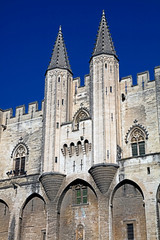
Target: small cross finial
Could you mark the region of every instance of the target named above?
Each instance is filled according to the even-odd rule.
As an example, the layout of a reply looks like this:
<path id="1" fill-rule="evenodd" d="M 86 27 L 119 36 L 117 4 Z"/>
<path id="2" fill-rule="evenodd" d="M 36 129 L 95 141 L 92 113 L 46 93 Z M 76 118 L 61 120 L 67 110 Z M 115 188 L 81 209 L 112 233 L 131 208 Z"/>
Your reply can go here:
<path id="1" fill-rule="evenodd" d="M 59 29 L 60 32 L 62 29 L 60 24 Z"/>
<path id="2" fill-rule="evenodd" d="M 102 15 L 105 16 L 105 12 L 103 8 Z"/>

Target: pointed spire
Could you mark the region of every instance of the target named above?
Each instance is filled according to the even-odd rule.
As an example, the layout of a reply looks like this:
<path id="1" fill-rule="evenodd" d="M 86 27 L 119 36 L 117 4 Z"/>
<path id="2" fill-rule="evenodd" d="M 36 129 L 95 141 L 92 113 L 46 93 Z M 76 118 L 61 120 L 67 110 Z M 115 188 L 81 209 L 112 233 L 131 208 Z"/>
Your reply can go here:
<path id="1" fill-rule="evenodd" d="M 107 54 L 111 54 L 116 56 L 117 58 L 113 43 L 110 33 L 108 25 L 106 19 L 104 10 L 103 9 L 101 21 L 100 23 L 98 32 L 95 46 L 93 51 L 92 56 L 94 56 L 105 53 Z"/>
<path id="2" fill-rule="evenodd" d="M 62 32 L 61 27 L 60 25 L 58 35 L 54 46 L 50 62 L 47 70 L 53 69 L 56 68 L 60 68 L 70 70 L 68 71 L 72 72 L 71 69 L 69 62 L 69 61 L 66 48 L 64 41 Z"/>

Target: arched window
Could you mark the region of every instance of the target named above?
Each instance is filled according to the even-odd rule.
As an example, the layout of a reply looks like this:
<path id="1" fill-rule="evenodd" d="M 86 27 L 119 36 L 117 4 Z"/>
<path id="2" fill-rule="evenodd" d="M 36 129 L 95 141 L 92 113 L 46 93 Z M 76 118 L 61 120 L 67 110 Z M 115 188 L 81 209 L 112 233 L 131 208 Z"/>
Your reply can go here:
<path id="1" fill-rule="evenodd" d="M 89 149 L 89 141 L 86 139 L 84 142 L 85 153 L 87 153 Z"/>
<path id="2" fill-rule="evenodd" d="M 67 144 L 64 144 L 63 147 L 64 152 L 64 156 L 68 155 L 67 154 L 67 150 L 68 148 Z"/>
<path id="3" fill-rule="evenodd" d="M 89 118 L 90 118 L 90 116 L 88 110 L 84 108 L 80 108 L 82 109 L 79 109 L 77 113 L 74 115 L 73 120 L 73 130 L 79 130 L 79 125 L 80 121 L 83 121 Z"/>
<path id="4" fill-rule="evenodd" d="M 27 154 L 27 150 L 25 146 L 22 144 L 21 144 L 17 146 L 13 155 L 14 164 L 14 168 L 13 172 L 15 176 L 22 175 L 26 174 L 25 167 L 25 163 Z"/>
<path id="5" fill-rule="evenodd" d="M 135 128 L 131 133 L 131 142 L 132 156 L 140 156 L 145 155 L 145 137 L 143 132 L 139 128 Z"/>
<path id="6" fill-rule="evenodd" d="M 73 156 L 75 151 L 75 146 L 73 142 L 70 144 L 70 155 Z"/>

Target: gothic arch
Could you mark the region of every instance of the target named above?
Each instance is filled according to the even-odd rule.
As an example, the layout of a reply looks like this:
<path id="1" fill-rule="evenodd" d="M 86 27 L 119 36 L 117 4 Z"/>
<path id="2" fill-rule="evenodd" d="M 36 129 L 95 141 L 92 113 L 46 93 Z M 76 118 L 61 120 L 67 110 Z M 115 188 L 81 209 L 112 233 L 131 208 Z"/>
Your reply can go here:
<path id="1" fill-rule="evenodd" d="M 70 240 L 74 238 L 76 240 L 84 240 L 86 236 L 85 229 L 91 233 L 90 238 L 94 239 L 98 239 L 98 199 L 96 194 L 93 188 L 89 183 L 84 180 L 80 179 L 76 179 L 71 182 L 65 187 L 61 193 L 58 203 L 58 219 L 59 223 L 58 234 L 58 239 L 65 239 Z"/>
<path id="2" fill-rule="evenodd" d="M 26 175 L 27 171 L 26 170 L 26 160 L 28 159 L 29 149 L 27 145 L 25 143 L 21 142 L 17 144 L 14 148 L 12 152 L 11 157 L 13 160 L 13 171 L 12 171 L 8 174 L 14 174 L 15 176 L 22 175 Z"/>
<path id="3" fill-rule="evenodd" d="M 73 118 L 73 121 L 72 126 L 73 130 L 79 130 L 79 122 L 85 120 L 90 119 L 90 114 L 87 108 L 80 108 L 75 114 Z"/>
<path id="4" fill-rule="evenodd" d="M 21 142 L 17 144 L 16 145 L 12 151 L 11 156 L 11 158 L 14 158 L 14 156 L 18 148 L 22 146 L 25 150 L 26 154 L 29 155 L 29 147 L 23 142 Z"/>
<path id="5" fill-rule="evenodd" d="M 113 236 L 111 237 L 115 240 L 132 239 L 138 239 L 145 240 L 147 239 L 146 232 L 146 223 L 145 212 L 144 195 L 141 189 L 138 184 L 131 180 L 127 179 L 126 179 L 117 184 L 117 185 L 114 189 L 111 198 L 111 204 L 112 226 L 112 232 Z"/>
<path id="6" fill-rule="evenodd" d="M 46 204 L 42 196 L 36 193 L 33 193 L 27 198 L 22 206 L 20 214 L 20 221 L 21 219 L 20 226 L 20 238 L 21 240 L 25 240 L 30 239 L 31 235 L 33 240 L 35 238 L 43 239 L 43 235 L 44 237 L 46 234 Z"/>
<path id="7" fill-rule="evenodd" d="M 136 182 L 129 179 L 125 179 L 123 180 L 116 185 L 112 193 L 111 198 L 111 205 L 113 203 L 113 199 L 116 192 L 119 188 L 125 184 L 129 184 L 134 186 L 134 187 L 138 189 L 141 194 L 143 198 L 144 201 L 144 195 L 142 190 L 138 184 Z"/>
<path id="8" fill-rule="evenodd" d="M 78 178 L 74 180 L 69 183 L 63 190 L 60 195 L 59 200 L 57 206 L 57 211 L 59 214 L 60 210 L 61 204 L 66 193 L 70 188 L 70 187 L 79 183 L 85 184 L 87 186 L 93 191 L 97 198 L 97 195 L 93 187 L 86 181 L 82 179 Z"/>
<path id="9" fill-rule="evenodd" d="M 23 211 L 23 210 L 27 204 L 32 198 L 36 197 L 40 198 L 46 205 L 46 203 L 44 199 L 40 194 L 36 193 L 32 193 L 32 194 L 28 196 L 22 205 L 20 213 L 20 217 L 22 217 Z"/>
<path id="10" fill-rule="evenodd" d="M 127 132 L 125 136 L 125 140 L 126 144 L 129 142 L 129 138 L 132 132 L 136 129 L 140 130 L 140 132 L 141 130 L 144 135 L 146 140 L 148 139 L 148 134 L 149 136 L 148 132 L 145 127 L 140 124 L 134 124 L 134 126 L 133 124 Z"/>

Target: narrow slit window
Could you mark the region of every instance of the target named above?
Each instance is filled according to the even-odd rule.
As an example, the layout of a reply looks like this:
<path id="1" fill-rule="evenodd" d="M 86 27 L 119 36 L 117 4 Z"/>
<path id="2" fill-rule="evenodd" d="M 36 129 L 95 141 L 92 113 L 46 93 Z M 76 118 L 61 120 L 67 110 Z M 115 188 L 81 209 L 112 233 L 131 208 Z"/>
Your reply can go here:
<path id="1" fill-rule="evenodd" d="M 127 239 L 130 240 L 134 240 L 134 228 L 133 224 L 127 224 Z"/>
<path id="2" fill-rule="evenodd" d="M 106 96 L 107 94 L 107 86 L 106 88 Z"/>
<path id="3" fill-rule="evenodd" d="M 110 93 L 112 93 L 112 86 L 110 86 Z"/>
<path id="4" fill-rule="evenodd" d="M 62 99 L 62 105 L 64 105 L 64 99 Z"/>

